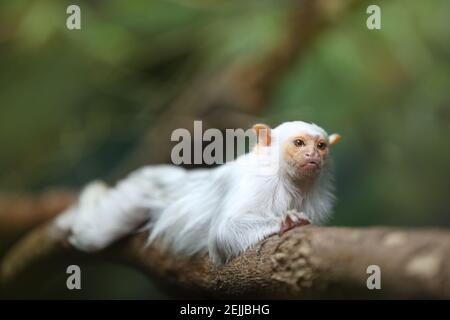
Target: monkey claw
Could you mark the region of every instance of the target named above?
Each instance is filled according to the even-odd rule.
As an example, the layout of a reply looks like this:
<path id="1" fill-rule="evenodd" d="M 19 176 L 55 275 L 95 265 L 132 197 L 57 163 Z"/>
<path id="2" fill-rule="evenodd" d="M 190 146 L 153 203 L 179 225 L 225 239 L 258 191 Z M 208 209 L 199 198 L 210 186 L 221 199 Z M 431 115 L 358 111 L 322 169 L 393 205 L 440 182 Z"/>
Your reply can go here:
<path id="1" fill-rule="evenodd" d="M 311 224 L 311 220 L 302 212 L 298 212 L 293 210 L 289 210 L 291 211 L 288 211 L 284 219 L 281 223 L 281 225 L 279 235 L 281 235 L 287 231 L 297 226 L 302 226 L 306 225 Z"/>

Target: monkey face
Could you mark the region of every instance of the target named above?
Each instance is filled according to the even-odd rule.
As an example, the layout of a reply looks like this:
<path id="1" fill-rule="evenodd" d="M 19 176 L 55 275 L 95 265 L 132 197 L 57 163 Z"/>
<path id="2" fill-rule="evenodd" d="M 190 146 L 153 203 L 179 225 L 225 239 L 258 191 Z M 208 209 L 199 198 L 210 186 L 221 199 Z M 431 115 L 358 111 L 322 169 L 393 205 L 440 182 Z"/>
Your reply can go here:
<path id="1" fill-rule="evenodd" d="M 314 177 L 319 174 L 326 162 L 329 152 L 328 139 L 319 135 L 315 136 L 304 134 L 291 137 L 286 140 L 282 149 L 283 151 L 283 159 L 287 164 L 289 172 L 296 177 Z"/>
<path id="2" fill-rule="evenodd" d="M 341 136 L 337 134 L 328 135 L 324 130 L 316 125 L 300 121 L 284 122 L 273 130 L 265 124 L 258 124 L 253 127 L 256 132 L 258 137 L 257 152 L 259 146 L 264 147 L 270 147 L 274 146 L 277 155 L 279 155 L 280 167 L 291 177 L 296 180 L 310 180 L 318 175 L 322 170 L 326 164 L 329 154 L 329 146 L 335 144 L 341 140 Z"/>

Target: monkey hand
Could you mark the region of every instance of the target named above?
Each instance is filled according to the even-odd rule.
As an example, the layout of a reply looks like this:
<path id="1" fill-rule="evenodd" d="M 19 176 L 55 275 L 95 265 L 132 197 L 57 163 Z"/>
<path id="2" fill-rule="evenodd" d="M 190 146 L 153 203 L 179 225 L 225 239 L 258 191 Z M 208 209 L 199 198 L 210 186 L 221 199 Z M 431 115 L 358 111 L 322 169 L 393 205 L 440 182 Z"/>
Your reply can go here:
<path id="1" fill-rule="evenodd" d="M 311 220 L 302 212 L 299 212 L 295 210 L 288 210 L 283 220 L 282 220 L 279 234 L 281 235 L 285 232 L 297 226 L 299 226 L 311 224 Z"/>

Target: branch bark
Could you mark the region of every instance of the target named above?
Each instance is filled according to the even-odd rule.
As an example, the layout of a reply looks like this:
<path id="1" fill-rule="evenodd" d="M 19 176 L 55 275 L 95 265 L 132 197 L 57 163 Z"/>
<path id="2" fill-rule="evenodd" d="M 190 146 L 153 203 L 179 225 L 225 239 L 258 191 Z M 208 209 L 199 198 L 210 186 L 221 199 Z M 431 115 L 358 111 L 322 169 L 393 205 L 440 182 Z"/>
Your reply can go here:
<path id="1" fill-rule="evenodd" d="M 272 236 L 222 267 L 214 267 L 205 255 L 187 257 L 174 256 L 167 252 L 162 252 L 157 245 L 145 248 L 146 234 L 142 233 L 128 237 L 104 251 L 83 257 L 118 260 L 141 270 L 152 279 L 166 289 L 176 289 L 178 295 L 193 297 L 228 298 L 348 298 L 374 297 L 391 298 L 450 298 L 450 235 L 449 231 L 428 229 L 420 230 L 397 229 L 384 227 L 370 228 L 351 228 L 307 226 L 295 228 L 281 236 Z M 1 267 L 1 278 L 4 286 L 11 286 L 29 271 L 45 261 L 55 261 L 75 252 L 66 241 L 52 230 L 51 222 L 34 230 L 7 253 Z M 381 290 L 369 290 L 366 285 L 368 265 L 378 265 L 381 270 Z"/>

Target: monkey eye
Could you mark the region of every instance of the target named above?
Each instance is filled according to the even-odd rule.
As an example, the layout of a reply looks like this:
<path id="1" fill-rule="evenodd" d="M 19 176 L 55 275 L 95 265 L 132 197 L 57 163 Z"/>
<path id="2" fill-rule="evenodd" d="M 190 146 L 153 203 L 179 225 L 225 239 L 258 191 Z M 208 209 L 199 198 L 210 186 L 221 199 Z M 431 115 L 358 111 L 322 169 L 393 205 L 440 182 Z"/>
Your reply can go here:
<path id="1" fill-rule="evenodd" d="M 293 141 L 294 145 L 298 147 L 305 146 L 305 142 L 304 141 L 300 139 L 297 139 Z"/>
<path id="2" fill-rule="evenodd" d="M 322 142 L 319 142 L 317 146 L 319 148 L 317 149 L 323 150 L 327 147 L 326 143 Z"/>

